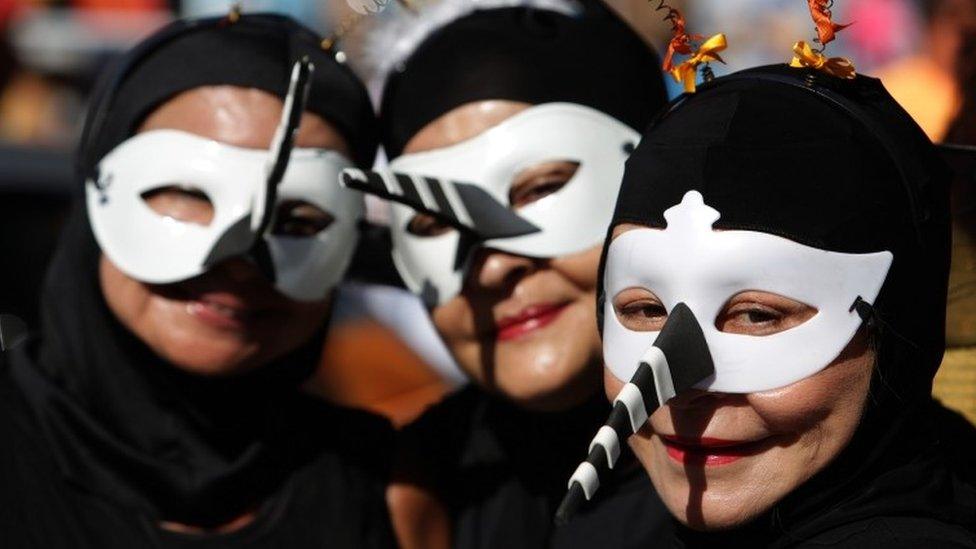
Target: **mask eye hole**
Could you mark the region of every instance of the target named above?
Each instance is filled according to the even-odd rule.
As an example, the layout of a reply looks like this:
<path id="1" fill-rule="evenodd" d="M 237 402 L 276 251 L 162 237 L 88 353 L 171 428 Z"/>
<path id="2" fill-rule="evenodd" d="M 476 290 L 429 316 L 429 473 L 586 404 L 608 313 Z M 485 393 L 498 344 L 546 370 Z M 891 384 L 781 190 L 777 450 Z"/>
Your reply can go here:
<path id="1" fill-rule="evenodd" d="M 440 236 L 448 232 L 454 228 L 446 224 L 427 214 L 418 213 L 413 216 L 408 223 L 407 228 L 408 232 L 417 236 L 426 237 Z"/>
<path id="2" fill-rule="evenodd" d="M 214 208 L 212 202 L 205 192 L 197 188 L 183 185 L 168 185 L 148 190 L 140 195 L 147 205 L 156 213 L 161 216 L 183 222 L 206 226 L 210 224 L 214 217 Z"/>
<path id="3" fill-rule="evenodd" d="M 336 220 L 332 214 L 308 202 L 299 200 L 285 200 L 278 205 L 272 230 L 273 234 L 281 236 L 300 238 L 305 238 L 313 236 L 328 228 Z"/>
<path id="4" fill-rule="evenodd" d="M 768 292 L 750 290 L 738 293 L 728 300 L 715 320 L 715 326 L 720 332 L 757 336 L 766 336 L 782 332 L 801 325 L 817 314 L 818 310 L 811 306 L 784 296 Z"/>
<path id="5" fill-rule="evenodd" d="M 660 331 L 668 317 L 667 309 L 654 293 L 644 288 L 635 288 L 622 289 L 613 299 L 613 305 L 614 311 L 620 323 L 627 329 L 633 331 Z"/>
<path id="6" fill-rule="evenodd" d="M 559 191 L 570 181 L 579 168 L 580 162 L 565 160 L 554 160 L 537 164 L 520 172 L 515 178 L 510 188 L 509 195 L 509 202 L 513 209 L 521 208 Z"/>

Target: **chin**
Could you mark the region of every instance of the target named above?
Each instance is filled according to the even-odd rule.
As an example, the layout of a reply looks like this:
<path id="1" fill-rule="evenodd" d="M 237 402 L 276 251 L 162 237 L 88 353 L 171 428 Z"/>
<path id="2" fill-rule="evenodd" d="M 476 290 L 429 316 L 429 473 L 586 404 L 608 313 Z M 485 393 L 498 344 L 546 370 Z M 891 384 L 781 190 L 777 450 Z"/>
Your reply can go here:
<path id="1" fill-rule="evenodd" d="M 221 376 L 232 375 L 252 369 L 257 362 L 262 346 L 259 342 L 246 339 L 239 334 L 208 330 L 192 324 L 187 318 L 184 322 L 173 322 L 166 326 L 156 326 L 149 338 L 150 346 L 156 354 L 177 368 L 196 375 L 207 376 Z"/>
<path id="2" fill-rule="evenodd" d="M 161 341 L 157 349 L 157 353 L 168 362 L 174 366 L 189 373 L 204 376 L 225 376 L 232 375 L 252 369 L 256 363 L 255 358 L 257 351 L 254 344 L 246 345 L 236 342 L 226 342 L 209 339 L 205 341 Z"/>
<path id="3" fill-rule="evenodd" d="M 709 484 L 709 480 L 694 473 L 695 479 L 684 477 L 675 477 L 670 474 L 659 474 L 660 469 L 652 466 L 649 470 L 649 475 L 655 488 L 672 515 L 685 526 L 700 531 L 720 531 L 733 529 L 745 525 L 758 517 L 773 505 L 764 505 L 762 495 L 734 486 L 716 486 L 714 480 Z M 670 459 L 665 456 L 660 456 L 665 460 Z"/>
<path id="4" fill-rule="evenodd" d="M 599 380 L 600 370 L 595 363 L 589 364 L 577 361 L 553 364 L 543 367 L 533 367 L 531 360 L 511 359 L 505 362 L 516 367 L 509 371 L 504 368 L 498 368 L 496 390 L 524 409 L 543 411 L 555 411 L 566 410 L 584 402 L 598 392 L 600 387 Z"/>

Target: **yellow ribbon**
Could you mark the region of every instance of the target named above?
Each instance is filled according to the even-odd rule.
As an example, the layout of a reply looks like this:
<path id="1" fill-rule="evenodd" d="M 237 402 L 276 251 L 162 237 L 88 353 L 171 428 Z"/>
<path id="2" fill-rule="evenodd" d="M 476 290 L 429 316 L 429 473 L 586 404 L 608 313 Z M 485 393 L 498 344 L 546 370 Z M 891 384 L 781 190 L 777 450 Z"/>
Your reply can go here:
<path id="1" fill-rule="evenodd" d="M 794 56 L 789 66 L 797 68 L 808 67 L 825 72 L 833 76 L 845 79 L 854 79 L 856 75 L 854 64 L 849 59 L 841 57 L 828 58 L 822 54 L 813 50 L 805 41 L 797 41 L 793 47 Z"/>
<path id="2" fill-rule="evenodd" d="M 670 72 L 675 81 L 682 84 L 686 92 L 692 93 L 696 91 L 697 70 L 698 65 L 714 61 L 724 62 L 721 58 L 718 53 L 728 48 L 725 34 L 719 33 L 711 37 L 702 44 L 692 56 L 692 57 L 673 68 Z"/>

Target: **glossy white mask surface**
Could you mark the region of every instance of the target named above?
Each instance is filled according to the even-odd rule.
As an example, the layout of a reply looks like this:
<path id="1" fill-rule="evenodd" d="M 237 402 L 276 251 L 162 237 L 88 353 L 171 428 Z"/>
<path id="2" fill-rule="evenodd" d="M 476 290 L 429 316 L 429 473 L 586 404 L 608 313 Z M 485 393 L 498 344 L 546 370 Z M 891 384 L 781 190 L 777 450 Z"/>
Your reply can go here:
<path id="1" fill-rule="evenodd" d="M 86 182 L 87 204 L 93 231 L 102 250 L 117 267 L 130 276 L 147 283 L 173 283 L 198 275 L 214 264 L 211 254 L 220 237 L 233 227 L 250 226 L 264 196 L 269 152 L 264 150 L 238 148 L 178 130 L 156 130 L 135 135 L 112 150 L 99 164 L 99 182 Z M 351 259 L 358 238 L 357 223 L 363 212 L 362 195 L 339 186 L 338 174 L 352 163 L 339 153 L 326 149 L 294 149 L 277 194 L 277 202 L 305 201 L 334 216 L 333 223 L 313 236 L 303 237 L 263 234 L 274 264 L 277 288 L 295 300 L 320 300 L 340 281 Z M 141 195 L 148 191 L 172 186 L 190 188 L 205 193 L 213 206 L 213 220 L 205 226 L 162 215 L 150 208 Z M 230 249 L 221 259 L 248 252 L 245 241 L 241 250 Z"/>
<path id="2" fill-rule="evenodd" d="M 704 203 L 702 194 L 690 190 L 680 204 L 665 210 L 666 229 L 633 228 L 614 239 L 608 249 L 605 274 L 604 335 L 604 359 L 612 374 L 623 382 L 630 380 L 642 356 L 659 333 L 627 330 L 620 322 L 613 307 L 614 296 L 627 288 L 642 288 L 653 292 L 668 310 L 681 301 L 688 305 L 700 322 L 714 362 L 715 375 L 696 386 L 702 389 L 733 393 L 749 393 L 783 387 L 819 372 L 837 357 L 853 337 L 863 321 L 852 306 L 858 297 L 873 304 L 884 282 L 893 258 L 890 252 L 859 254 L 837 253 L 814 248 L 768 233 L 739 230 L 713 230 L 712 226 L 722 214 Z M 760 336 L 719 332 L 714 322 L 728 301 L 737 294 L 749 290 L 774 293 L 806 304 L 818 310 L 814 316 L 800 325 L 775 334 Z"/>
<path id="3" fill-rule="evenodd" d="M 572 178 L 558 191 L 518 210 L 518 214 L 542 229 L 539 233 L 483 242 L 480 246 L 531 257 L 556 257 L 580 252 L 600 244 L 610 221 L 627 156 L 640 139 L 637 132 L 613 118 L 591 108 L 569 103 L 548 103 L 526 109 L 475 137 L 453 146 L 399 157 L 390 163 L 391 171 L 458 181 L 477 185 L 492 195 L 499 203 L 510 206 L 510 187 L 521 172 L 538 164 L 555 161 L 579 162 L 579 166 Z M 392 204 L 391 224 L 394 262 L 408 287 L 419 295 L 436 297 L 428 300 L 429 304 L 445 303 L 459 292 L 470 255 L 457 259 L 460 234 L 453 230 L 437 236 L 420 236 L 409 233 L 406 227 L 416 213 L 406 205 Z"/>

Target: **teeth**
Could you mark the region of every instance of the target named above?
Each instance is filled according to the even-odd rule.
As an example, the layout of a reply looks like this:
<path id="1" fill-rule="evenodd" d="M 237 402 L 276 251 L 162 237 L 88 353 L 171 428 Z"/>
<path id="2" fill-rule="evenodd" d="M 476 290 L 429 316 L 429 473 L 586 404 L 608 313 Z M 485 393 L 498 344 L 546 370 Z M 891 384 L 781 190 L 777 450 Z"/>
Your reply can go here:
<path id="1" fill-rule="evenodd" d="M 240 319 L 245 316 L 245 312 L 240 310 L 217 303 L 206 301 L 190 302 L 187 307 L 190 312 L 204 308 L 225 317 L 235 319 Z"/>

